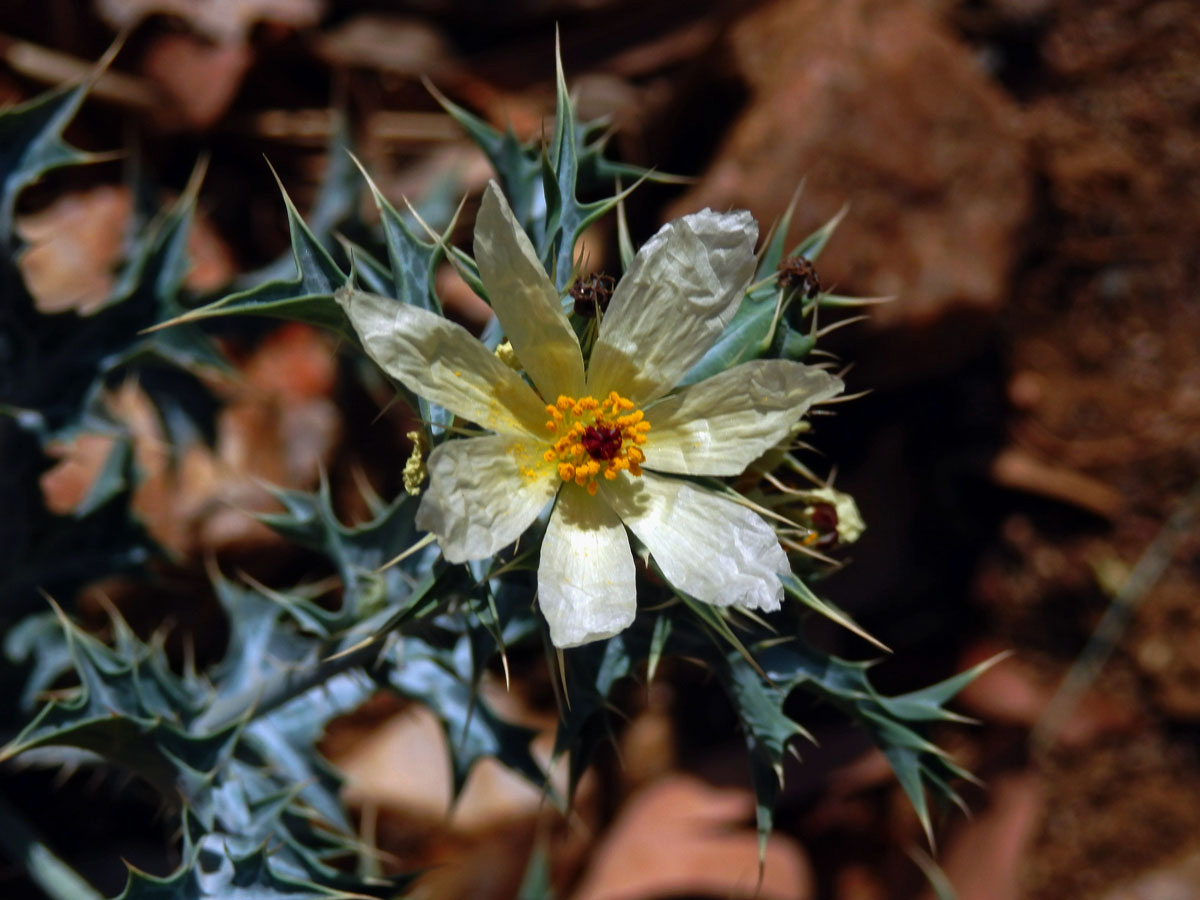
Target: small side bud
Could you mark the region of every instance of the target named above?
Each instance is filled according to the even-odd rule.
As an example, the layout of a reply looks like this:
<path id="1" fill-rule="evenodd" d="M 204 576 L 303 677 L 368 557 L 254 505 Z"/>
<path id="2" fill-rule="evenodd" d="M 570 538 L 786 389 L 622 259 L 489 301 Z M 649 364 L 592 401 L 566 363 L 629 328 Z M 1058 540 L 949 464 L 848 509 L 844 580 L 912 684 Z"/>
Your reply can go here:
<path id="1" fill-rule="evenodd" d="M 499 344 L 494 352 L 496 357 L 503 363 L 510 368 L 516 370 L 520 370 L 521 366 L 514 349 L 509 341 L 505 340 Z"/>
<path id="2" fill-rule="evenodd" d="M 420 431 L 413 431 L 406 434 L 412 443 L 412 449 L 403 471 L 403 480 L 405 491 L 412 496 L 418 495 L 421 489 L 421 485 L 427 476 L 428 472 L 423 458 L 424 440 Z"/>
<path id="3" fill-rule="evenodd" d="M 802 521 L 806 520 L 816 537 L 814 543 L 820 547 L 853 544 L 867 528 L 852 496 L 830 487 L 823 487 L 800 494 L 806 505 Z"/>

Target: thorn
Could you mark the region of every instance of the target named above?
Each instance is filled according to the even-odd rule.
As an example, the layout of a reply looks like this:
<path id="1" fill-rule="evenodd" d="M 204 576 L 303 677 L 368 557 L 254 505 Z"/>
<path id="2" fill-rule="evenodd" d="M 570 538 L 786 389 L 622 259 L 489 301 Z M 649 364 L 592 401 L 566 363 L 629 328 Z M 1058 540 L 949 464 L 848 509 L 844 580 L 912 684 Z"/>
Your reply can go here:
<path id="1" fill-rule="evenodd" d="M 391 560 L 375 570 L 375 574 L 380 574 L 395 565 L 426 547 L 431 543 L 436 540 L 436 536 L 432 533 L 427 533 L 425 536 Z"/>
<path id="2" fill-rule="evenodd" d="M 199 191 L 207 172 L 211 158 L 210 152 L 206 150 L 199 155 L 179 200 L 179 204 L 190 203 L 195 203 L 198 197 Z"/>

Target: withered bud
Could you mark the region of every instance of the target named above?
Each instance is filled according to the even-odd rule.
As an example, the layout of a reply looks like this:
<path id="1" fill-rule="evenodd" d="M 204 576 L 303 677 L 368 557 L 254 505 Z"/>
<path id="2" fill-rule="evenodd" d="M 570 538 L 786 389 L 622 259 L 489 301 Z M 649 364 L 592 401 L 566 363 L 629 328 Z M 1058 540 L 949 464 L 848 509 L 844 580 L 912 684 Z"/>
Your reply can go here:
<path id="1" fill-rule="evenodd" d="M 799 291 L 809 299 L 813 299 L 821 292 L 821 285 L 814 264 L 802 255 L 782 260 L 777 268 L 777 278 L 780 285 L 786 288 Z"/>
<path id="2" fill-rule="evenodd" d="M 577 278 L 569 291 L 569 295 L 574 299 L 574 314 L 590 318 L 596 317 L 598 309 L 601 313 L 606 311 L 615 286 L 615 278 L 598 272 L 586 277 Z"/>

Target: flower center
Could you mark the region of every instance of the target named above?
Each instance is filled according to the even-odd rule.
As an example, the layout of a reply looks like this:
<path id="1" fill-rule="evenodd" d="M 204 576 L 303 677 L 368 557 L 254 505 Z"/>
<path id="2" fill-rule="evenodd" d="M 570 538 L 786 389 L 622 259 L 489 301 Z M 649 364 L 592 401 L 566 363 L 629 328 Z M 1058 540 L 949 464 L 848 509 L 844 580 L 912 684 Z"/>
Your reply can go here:
<path id="1" fill-rule="evenodd" d="M 615 480 L 621 471 L 627 471 L 636 477 L 641 475 L 640 465 L 645 458 L 640 446 L 646 442 L 646 433 L 651 426 L 640 409 L 634 409 L 633 402 L 613 391 L 601 401 L 589 395 L 578 399 L 560 394 L 555 404 L 545 406 L 549 418 L 546 423 L 547 431 L 557 436 L 550 448 L 544 452 L 545 462 L 556 462 L 559 475 L 564 482 L 573 481 L 594 495 L 598 488 L 597 477 L 601 475 L 608 480 Z"/>
<path id="2" fill-rule="evenodd" d="M 620 451 L 624 439 L 621 429 L 615 425 L 601 424 L 596 424 L 585 428 L 581 441 L 584 449 L 593 459 L 608 461 L 614 459 Z"/>

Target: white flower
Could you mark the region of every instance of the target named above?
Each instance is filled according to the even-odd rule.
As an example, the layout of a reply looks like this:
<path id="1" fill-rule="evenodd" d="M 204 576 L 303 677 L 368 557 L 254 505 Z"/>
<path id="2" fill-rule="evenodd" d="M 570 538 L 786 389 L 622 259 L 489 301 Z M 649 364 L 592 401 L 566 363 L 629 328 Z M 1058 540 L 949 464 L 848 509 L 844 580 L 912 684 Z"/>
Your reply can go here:
<path id="1" fill-rule="evenodd" d="M 636 612 L 635 568 L 626 527 L 646 546 L 662 573 L 676 588 L 703 602 L 770 611 L 780 608 L 783 592 L 779 577 L 791 569 L 770 525 L 743 506 L 670 475 L 733 476 L 780 440 L 813 403 L 828 399 L 843 389 L 840 381 L 823 370 L 784 360 L 750 361 L 673 394 L 669 392 L 712 345 L 734 316 L 755 269 L 756 224 L 747 211 L 722 214 L 706 210 L 669 223 L 644 245 L 614 292 L 587 367 L 557 292 L 495 183 L 486 190 L 476 224 L 474 248 L 482 283 L 531 385 L 457 324 L 411 305 L 350 289 L 337 295 L 366 350 L 378 364 L 411 390 L 494 433 L 441 443 L 428 458 L 430 483 L 417 513 L 417 526 L 435 534 L 446 560 L 458 562 L 487 557 L 516 540 L 557 497 L 544 537 L 538 574 L 538 600 L 556 646 L 568 647 L 611 636 L 631 624 Z"/>

